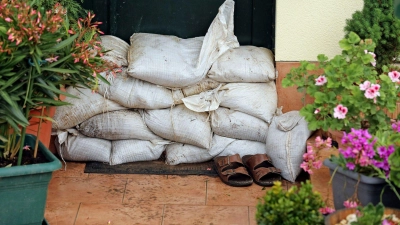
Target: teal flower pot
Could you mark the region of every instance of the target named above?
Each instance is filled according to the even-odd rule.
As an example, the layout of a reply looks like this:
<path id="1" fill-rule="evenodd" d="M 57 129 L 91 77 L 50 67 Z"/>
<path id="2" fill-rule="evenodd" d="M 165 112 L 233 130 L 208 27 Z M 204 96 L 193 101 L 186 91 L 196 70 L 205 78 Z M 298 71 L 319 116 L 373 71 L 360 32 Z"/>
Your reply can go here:
<path id="1" fill-rule="evenodd" d="M 39 225 L 46 224 L 44 218 L 48 186 L 52 176 L 52 172 L 61 168 L 62 164 L 43 144 L 39 142 L 39 151 L 44 154 L 48 162 L 44 163 L 10 167 L 8 168 L 0 168 L 0 224 L 9 225 Z M 35 146 L 36 137 L 32 135 L 26 135 L 25 144 L 31 146 Z"/>
<path id="2" fill-rule="evenodd" d="M 369 202 L 375 205 L 379 203 L 381 199 L 381 192 L 382 194 L 382 202 L 385 207 L 400 208 L 400 200 L 384 179 L 376 177 L 371 177 L 367 176 L 351 171 L 339 167 L 334 175 L 332 179 L 332 186 L 334 205 L 336 210 L 345 208 L 343 202 L 347 200 L 354 194 L 356 185 L 360 178 L 357 191 L 358 198 L 363 206 L 366 206 Z M 332 175 L 337 166 L 336 164 L 332 163 L 329 159 L 325 159 L 323 164 L 329 168 Z M 400 192 L 400 188 L 396 188 L 397 192 Z"/>

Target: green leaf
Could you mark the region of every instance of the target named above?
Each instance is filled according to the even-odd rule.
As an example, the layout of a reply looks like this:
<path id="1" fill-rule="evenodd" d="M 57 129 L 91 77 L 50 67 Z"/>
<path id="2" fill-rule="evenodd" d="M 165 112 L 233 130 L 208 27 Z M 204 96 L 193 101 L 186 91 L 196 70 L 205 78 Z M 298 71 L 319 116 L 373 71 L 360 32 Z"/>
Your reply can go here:
<path id="1" fill-rule="evenodd" d="M 320 92 L 316 92 L 314 95 L 315 99 L 315 103 L 324 103 L 327 98 L 327 95 L 324 93 Z"/>
<path id="2" fill-rule="evenodd" d="M 359 43 L 361 39 L 360 38 L 356 33 L 352 32 L 350 32 L 348 36 L 348 39 L 347 39 L 350 44 L 355 44 Z"/>
<path id="3" fill-rule="evenodd" d="M 339 45 L 341 49 L 346 50 L 346 51 L 352 49 L 352 45 L 349 43 L 347 39 L 343 39 L 339 41 Z"/>
<path id="4" fill-rule="evenodd" d="M 58 94 L 64 95 L 68 97 L 74 98 L 78 98 L 77 97 L 66 92 L 64 92 L 54 87 L 50 86 L 46 84 L 40 83 L 36 83 L 34 84 L 40 87 L 44 88 Z"/>
<path id="5" fill-rule="evenodd" d="M 0 90 L 0 96 L 11 106 L 16 108 L 18 107 L 16 102 L 12 100 L 8 93 L 2 90 Z"/>
<path id="6" fill-rule="evenodd" d="M 328 57 L 327 56 L 323 54 L 320 54 L 317 56 L 318 62 L 324 62 L 328 60 Z"/>
<path id="7" fill-rule="evenodd" d="M 15 75 L 6 82 L 0 89 L 0 90 L 4 90 L 5 89 L 9 86 L 11 85 L 22 77 L 29 69 L 25 69 L 27 70 L 20 71 L 17 75 Z"/>
<path id="8" fill-rule="evenodd" d="M 76 34 L 61 42 L 56 45 L 52 48 L 47 51 L 57 51 L 69 45 L 78 37 L 79 33 Z"/>
<path id="9" fill-rule="evenodd" d="M 45 105 L 52 106 L 57 106 L 70 105 L 70 103 L 62 101 L 46 98 L 32 98 L 32 101 L 40 103 L 44 103 Z M 44 104 L 39 104 L 42 105 Z"/>
<path id="10" fill-rule="evenodd" d="M 41 69 L 44 71 L 49 71 L 59 73 L 65 74 L 78 73 L 79 71 L 67 69 L 58 68 L 44 67 Z"/>
<path id="11" fill-rule="evenodd" d="M 62 58 L 63 59 L 57 60 L 58 61 L 52 63 L 47 66 L 47 68 L 51 68 L 56 66 L 67 60 L 72 57 L 72 55 L 68 55 Z"/>

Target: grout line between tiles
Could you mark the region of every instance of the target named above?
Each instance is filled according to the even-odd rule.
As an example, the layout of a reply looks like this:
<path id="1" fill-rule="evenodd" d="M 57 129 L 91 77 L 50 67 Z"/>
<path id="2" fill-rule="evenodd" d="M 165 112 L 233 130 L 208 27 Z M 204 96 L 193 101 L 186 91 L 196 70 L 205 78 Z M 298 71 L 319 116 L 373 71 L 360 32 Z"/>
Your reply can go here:
<path id="1" fill-rule="evenodd" d="M 80 201 L 78 208 L 74 221 L 74 225 L 76 224 L 76 222 L 80 209 L 82 203 Z"/>
<path id="2" fill-rule="evenodd" d="M 161 225 L 165 224 L 164 223 L 165 210 L 166 204 L 164 204 L 163 207 L 162 216 L 161 221 Z"/>
<path id="3" fill-rule="evenodd" d="M 208 180 L 205 180 L 205 186 L 206 190 L 205 197 L 205 205 L 207 205 L 208 191 Z"/>
<path id="4" fill-rule="evenodd" d="M 248 224 L 250 225 L 250 207 L 248 205 L 247 209 L 248 207 Z"/>

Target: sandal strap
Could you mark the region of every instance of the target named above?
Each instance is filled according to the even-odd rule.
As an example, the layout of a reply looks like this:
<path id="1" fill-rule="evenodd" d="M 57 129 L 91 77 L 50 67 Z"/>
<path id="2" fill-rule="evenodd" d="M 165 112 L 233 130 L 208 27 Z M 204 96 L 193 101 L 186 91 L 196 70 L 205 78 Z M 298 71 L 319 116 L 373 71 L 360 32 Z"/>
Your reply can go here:
<path id="1" fill-rule="evenodd" d="M 261 178 L 271 173 L 277 174 L 281 174 L 281 170 L 274 167 L 270 167 L 266 168 L 265 167 L 261 167 L 254 170 L 252 172 L 253 178 L 258 181 L 260 181 Z"/>
<path id="2" fill-rule="evenodd" d="M 244 166 L 244 163 L 243 165 L 242 160 L 239 154 L 234 154 L 236 155 L 232 155 L 224 157 L 223 158 L 218 160 L 217 163 L 220 168 L 222 168 L 222 171 L 226 166 L 230 166 L 233 163 L 238 163 Z"/>
<path id="3" fill-rule="evenodd" d="M 237 167 L 239 168 L 232 169 L 228 169 L 220 173 L 223 174 L 221 175 L 227 176 L 228 180 L 230 176 L 237 174 L 241 174 L 246 175 L 250 177 L 250 176 L 247 171 L 245 167 Z"/>
<path id="4" fill-rule="evenodd" d="M 252 156 L 245 162 L 247 166 L 248 166 L 250 170 L 254 170 L 255 167 L 264 162 L 267 162 L 271 164 L 272 167 L 272 162 L 268 155 L 264 154 L 257 154 Z"/>

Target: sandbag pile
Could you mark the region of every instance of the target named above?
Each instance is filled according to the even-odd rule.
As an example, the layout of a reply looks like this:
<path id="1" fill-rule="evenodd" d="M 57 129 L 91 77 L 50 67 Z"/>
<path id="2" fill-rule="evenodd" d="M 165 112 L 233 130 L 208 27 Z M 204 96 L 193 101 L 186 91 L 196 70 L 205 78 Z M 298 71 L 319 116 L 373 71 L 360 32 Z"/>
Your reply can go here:
<path id="1" fill-rule="evenodd" d="M 73 104 L 57 108 L 54 126 L 58 131 L 58 150 L 65 160 L 84 161 L 92 160 L 106 162 L 114 165 L 129 162 L 155 160 L 165 151 L 166 163 L 172 165 L 207 161 L 219 155 L 267 153 L 266 143 L 269 125 L 277 107 L 277 96 L 275 84 L 275 71 L 272 52 L 268 49 L 251 46 L 239 46 L 237 39 L 233 32 L 233 22 L 234 0 L 227 0 L 220 8 L 205 37 L 182 39 L 174 36 L 140 33 L 132 34 L 129 45 L 117 37 L 102 36 L 103 47 L 111 50 L 103 58 L 122 67 L 116 75 L 102 74 L 112 85 L 101 84 L 98 93 L 91 93 L 90 90 L 68 88 L 67 92 L 78 95 L 79 99 L 68 98 L 65 100 Z"/>

